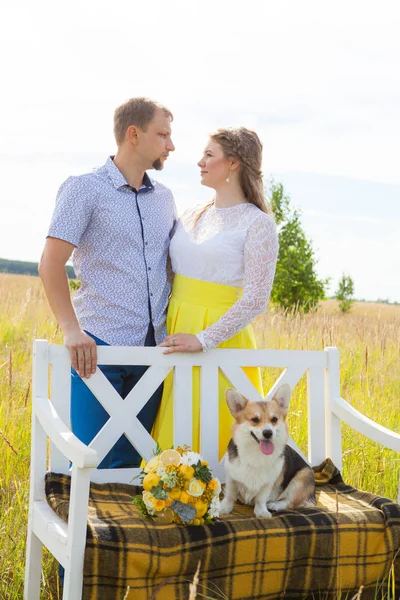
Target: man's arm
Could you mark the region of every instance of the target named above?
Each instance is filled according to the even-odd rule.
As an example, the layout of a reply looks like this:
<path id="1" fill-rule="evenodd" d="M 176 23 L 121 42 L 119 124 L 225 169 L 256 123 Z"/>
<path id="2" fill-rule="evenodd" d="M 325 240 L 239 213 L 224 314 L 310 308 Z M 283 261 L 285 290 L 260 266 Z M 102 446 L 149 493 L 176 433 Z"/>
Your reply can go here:
<path id="1" fill-rule="evenodd" d="M 97 359 L 97 349 L 95 341 L 81 329 L 72 305 L 68 280 L 65 266 L 73 251 L 75 246 L 70 243 L 60 239 L 48 237 L 44 248 L 39 267 L 39 272 L 50 307 L 64 334 L 64 343 L 70 351 L 72 367 L 78 372 L 81 377 L 89 378 L 96 371 Z"/>

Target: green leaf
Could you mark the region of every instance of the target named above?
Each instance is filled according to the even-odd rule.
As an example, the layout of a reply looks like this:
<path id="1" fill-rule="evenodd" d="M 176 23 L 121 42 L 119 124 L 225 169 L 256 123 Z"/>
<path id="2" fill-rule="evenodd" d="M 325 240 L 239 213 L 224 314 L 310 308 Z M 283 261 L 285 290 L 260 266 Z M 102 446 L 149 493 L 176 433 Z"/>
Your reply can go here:
<path id="1" fill-rule="evenodd" d="M 170 490 L 170 488 L 163 489 L 163 484 L 160 482 L 158 485 L 151 488 L 151 494 L 157 499 L 166 500 L 168 497 L 168 493 Z"/>
<path id="2" fill-rule="evenodd" d="M 144 471 L 141 471 L 141 472 L 132 478 L 129 483 L 131 484 L 134 481 L 140 478 L 142 478 L 141 479 L 140 483 L 142 484 L 145 475 Z"/>
<path id="3" fill-rule="evenodd" d="M 209 468 L 205 465 L 201 465 L 201 461 L 198 461 L 194 468 L 195 473 L 195 477 L 201 481 L 207 484 L 208 483 L 212 480 L 212 474 Z"/>
<path id="4" fill-rule="evenodd" d="M 153 455 L 156 456 L 160 455 L 163 451 L 161 447 L 159 445 L 157 441 L 156 449 L 153 451 Z"/>
<path id="5" fill-rule="evenodd" d="M 174 500 L 171 504 L 171 509 L 176 513 L 177 513 L 183 522 L 189 522 L 193 520 L 196 514 L 196 510 L 193 505 L 183 503 L 178 500 Z"/>
<path id="6" fill-rule="evenodd" d="M 138 495 L 133 497 L 132 502 L 139 510 L 142 515 L 147 518 L 154 521 L 155 520 L 155 516 L 150 514 L 148 511 L 146 506 L 143 500 L 142 496 Z"/>

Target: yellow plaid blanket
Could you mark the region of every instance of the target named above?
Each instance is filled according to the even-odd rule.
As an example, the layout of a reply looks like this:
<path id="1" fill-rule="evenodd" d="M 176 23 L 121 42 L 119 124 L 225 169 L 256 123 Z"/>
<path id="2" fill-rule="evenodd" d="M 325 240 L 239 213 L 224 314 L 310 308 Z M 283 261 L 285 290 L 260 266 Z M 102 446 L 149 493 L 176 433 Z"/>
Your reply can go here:
<path id="1" fill-rule="evenodd" d="M 131 501 L 133 495 L 142 492 L 138 487 L 119 484 L 92 484 L 91 488 L 84 572 L 84 600 L 123 600 L 129 586 L 128 600 L 188 600 L 189 584 L 201 560 L 201 574 L 198 598 L 227 598 L 231 600 L 301 599 L 313 594 L 315 598 L 336 590 L 353 591 L 364 585 L 363 600 L 374 595 L 376 587 L 387 577 L 400 546 L 400 507 L 393 501 L 357 490 L 345 484 L 330 459 L 314 469 L 317 485 L 317 507 L 299 512 L 285 511 L 270 519 L 256 519 L 250 507 L 237 504 L 233 513 L 212 525 L 183 527 L 172 524 L 158 524 L 141 518 Z M 46 491 L 49 504 L 60 517 L 67 521 L 70 480 L 68 476 L 48 473 L 46 477 Z M 400 552 L 394 563 L 399 576 Z"/>

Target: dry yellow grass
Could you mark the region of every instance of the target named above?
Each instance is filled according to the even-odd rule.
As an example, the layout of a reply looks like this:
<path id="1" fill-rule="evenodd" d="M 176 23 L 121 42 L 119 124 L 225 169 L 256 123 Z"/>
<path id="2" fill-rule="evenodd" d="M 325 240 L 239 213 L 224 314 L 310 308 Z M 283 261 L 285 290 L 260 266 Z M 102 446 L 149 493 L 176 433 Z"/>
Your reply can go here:
<path id="1" fill-rule="evenodd" d="M 0 454 L 0 597 L 15 600 L 22 598 L 24 562 L 24 548 L 27 512 L 30 444 L 30 408 L 31 350 L 33 338 L 44 338 L 55 343 L 62 343 L 62 338 L 48 307 L 38 278 L 23 276 L 0 274 Z M 396 431 L 400 431 L 400 308 L 386 305 L 356 304 L 349 315 L 338 314 L 335 301 L 328 301 L 315 313 L 303 316 L 270 311 L 269 315 L 258 319 L 255 328 L 259 347 L 318 350 L 335 344 L 341 351 L 342 396 L 362 412 L 379 423 Z M 394 452 L 386 450 L 354 433 L 344 426 L 343 438 L 344 452 L 344 479 L 351 484 L 395 499 L 399 468 L 399 459 Z M 293 437 L 304 451 L 307 446 L 305 387 L 303 380 L 295 390 L 291 409 L 290 424 Z M 54 586 L 55 572 L 54 563 L 49 560 L 45 565 L 43 600 L 59 598 Z M 266 385 L 272 383 L 277 373 L 267 371 L 265 375 Z"/>

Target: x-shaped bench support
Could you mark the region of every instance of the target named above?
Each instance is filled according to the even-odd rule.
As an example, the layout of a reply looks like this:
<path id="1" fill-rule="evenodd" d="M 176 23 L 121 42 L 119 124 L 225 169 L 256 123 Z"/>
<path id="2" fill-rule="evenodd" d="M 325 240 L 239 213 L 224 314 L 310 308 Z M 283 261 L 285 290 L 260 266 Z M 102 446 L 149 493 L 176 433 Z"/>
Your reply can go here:
<path id="1" fill-rule="evenodd" d="M 137 418 L 137 416 L 170 372 L 173 367 L 150 366 L 125 399 L 121 397 L 99 368 L 90 378 L 83 380 L 110 416 L 108 420 L 89 445 L 96 450 L 101 461 L 124 433 L 135 448 L 145 460 L 149 460 L 152 456 L 156 445 L 154 440 Z"/>

